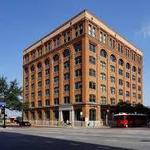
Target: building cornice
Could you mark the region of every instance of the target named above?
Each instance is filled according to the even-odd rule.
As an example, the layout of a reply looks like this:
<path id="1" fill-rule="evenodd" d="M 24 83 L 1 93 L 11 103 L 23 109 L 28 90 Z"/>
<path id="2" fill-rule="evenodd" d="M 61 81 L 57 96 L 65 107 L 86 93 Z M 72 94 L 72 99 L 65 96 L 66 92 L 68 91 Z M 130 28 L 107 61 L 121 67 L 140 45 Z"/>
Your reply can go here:
<path id="1" fill-rule="evenodd" d="M 74 25 L 78 22 L 83 19 L 87 19 L 93 22 L 99 26 L 101 28 L 107 32 L 112 36 L 116 38 L 116 39 L 120 41 L 134 51 L 140 55 L 143 56 L 143 54 L 140 49 L 137 48 L 127 40 L 116 32 L 114 31 L 109 27 L 102 21 L 90 12 L 87 10 L 85 10 L 81 12 L 67 21 L 63 24 L 58 27 L 54 30 L 39 40 L 27 48 L 23 51 L 23 55 L 24 55 L 28 53 L 42 44 L 46 42 L 60 33 L 64 31 L 70 27 L 70 26 Z"/>

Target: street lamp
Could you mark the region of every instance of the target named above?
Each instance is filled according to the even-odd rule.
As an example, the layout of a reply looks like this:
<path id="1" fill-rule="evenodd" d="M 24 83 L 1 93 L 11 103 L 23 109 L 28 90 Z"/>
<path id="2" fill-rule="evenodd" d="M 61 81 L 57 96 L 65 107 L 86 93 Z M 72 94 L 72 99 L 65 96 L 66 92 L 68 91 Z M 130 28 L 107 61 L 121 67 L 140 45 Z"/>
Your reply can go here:
<path id="1" fill-rule="evenodd" d="M 106 112 L 106 126 L 108 126 L 108 117 L 109 109 L 107 109 Z"/>
<path id="2" fill-rule="evenodd" d="M 81 122 L 81 126 L 83 126 L 82 122 L 83 120 L 83 112 L 81 110 L 80 114 Z"/>

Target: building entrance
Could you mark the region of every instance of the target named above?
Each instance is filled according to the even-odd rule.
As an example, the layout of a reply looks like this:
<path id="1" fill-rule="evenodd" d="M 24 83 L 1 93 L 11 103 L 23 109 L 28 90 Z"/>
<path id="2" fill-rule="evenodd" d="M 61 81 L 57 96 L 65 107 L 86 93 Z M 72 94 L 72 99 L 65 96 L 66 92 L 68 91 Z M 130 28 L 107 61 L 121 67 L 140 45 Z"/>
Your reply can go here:
<path id="1" fill-rule="evenodd" d="M 66 124 L 67 120 L 69 121 L 70 120 L 69 111 L 62 111 L 63 113 L 63 120 Z"/>

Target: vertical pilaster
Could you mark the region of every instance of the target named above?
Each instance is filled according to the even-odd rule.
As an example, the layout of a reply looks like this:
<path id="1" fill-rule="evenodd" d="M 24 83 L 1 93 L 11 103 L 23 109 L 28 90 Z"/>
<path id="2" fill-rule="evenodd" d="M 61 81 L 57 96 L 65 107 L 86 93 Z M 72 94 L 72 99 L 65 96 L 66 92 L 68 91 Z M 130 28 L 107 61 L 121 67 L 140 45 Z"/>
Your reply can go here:
<path id="1" fill-rule="evenodd" d="M 43 60 L 42 62 L 42 106 L 45 106 L 45 75 L 46 77 L 45 72 L 45 65 Z"/>
<path id="2" fill-rule="evenodd" d="M 60 104 L 63 104 L 64 100 L 63 102 L 64 99 L 63 96 L 64 91 L 63 82 L 64 78 L 62 77 L 64 76 L 63 73 L 63 66 L 64 68 L 63 63 L 63 55 L 60 54 L 59 57 L 60 57 L 59 62 L 59 98 Z"/>
<path id="3" fill-rule="evenodd" d="M 54 69 L 53 60 L 54 59 L 50 58 L 50 106 L 54 106 Z"/>
<path id="4" fill-rule="evenodd" d="M 75 102 L 75 94 L 74 96 L 75 89 L 75 85 L 74 81 L 75 73 L 74 74 L 75 70 L 74 67 L 75 69 L 75 64 L 74 59 L 75 59 L 73 46 L 70 47 L 71 51 L 69 52 L 71 52 L 70 61 L 70 96 L 71 104 L 74 104 Z"/>
<path id="5" fill-rule="evenodd" d="M 35 80 L 34 78 L 35 82 L 35 97 L 34 104 L 35 102 L 35 107 L 39 106 L 38 105 L 37 100 L 38 102 L 38 77 L 37 64 L 35 64 Z"/>
<path id="6" fill-rule="evenodd" d="M 89 100 L 89 79 L 88 77 L 89 73 L 88 75 L 89 65 L 89 56 L 88 47 L 89 45 L 88 38 L 86 35 L 82 40 L 82 98 L 84 103 L 87 103 Z"/>

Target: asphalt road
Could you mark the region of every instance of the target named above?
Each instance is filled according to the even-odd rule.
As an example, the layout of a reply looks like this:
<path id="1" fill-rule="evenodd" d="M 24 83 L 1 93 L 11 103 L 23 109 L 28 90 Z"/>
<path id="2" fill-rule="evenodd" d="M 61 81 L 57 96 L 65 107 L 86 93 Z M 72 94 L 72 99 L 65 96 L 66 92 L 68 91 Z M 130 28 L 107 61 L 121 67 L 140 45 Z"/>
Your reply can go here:
<path id="1" fill-rule="evenodd" d="M 150 150 L 150 128 L 128 128 L 130 129 L 124 128 L 111 128 L 113 129 L 105 128 L 98 129 L 74 128 L 20 128 L 8 128 L 4 129 L 0 128 L 0 150 L 134 150 Z"/>

